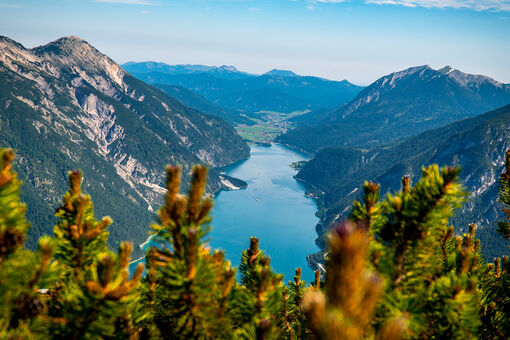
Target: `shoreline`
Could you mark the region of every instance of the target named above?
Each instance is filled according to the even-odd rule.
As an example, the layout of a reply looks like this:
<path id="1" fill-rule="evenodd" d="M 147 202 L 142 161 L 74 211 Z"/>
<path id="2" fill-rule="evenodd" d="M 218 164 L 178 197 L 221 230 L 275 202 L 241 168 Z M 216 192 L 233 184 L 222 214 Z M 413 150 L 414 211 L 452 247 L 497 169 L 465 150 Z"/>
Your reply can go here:
<path id="1" fill-rule="evenodd" d="M 221 173 L 218 177 L 219 177 L 221 182 L 225 187 L 221 188 L 210 194 L 213 198 L 220 194 L 223 191 L 241 190 L 247 188 L 242 186 L 238 187 L 234 186 L 231 182 L 227 180 L 230 185 L 234 187 L 234 188 L 227 186 L 224 182 L 226 179 L 223 178 Z M 141 249 L 145 250 L 143 249 L 157 234 L 158 233 L 150 235 L 143 243 L 142 243 L 137 246 Z M 247 158 L 244 158 L 234 162 L 224 167 L 216 168 L 221 171 L 224 168 L 226 168 L 235 164 L 245 161 L 251 157 L 251 153 Z M 146 255 L 136 259 L 129 262 L 129 264 L 132 264 L 146 258 Z M 236 178 L 230 177 L 237 180 L 239 180 Z M 229 177 L 231 176 L 225 175 Z"/>
<path id="2" fill-rule="evenodd" d="M 319 243 L 319 231 L 322 220 L 321 216 L 317 214 L 320 210 L 321 202 L 321 197 L 310 197 L 305 190 L 310 190 L 313 185 L 305 180 L 296 177 L 297 173 L 296 169 L 289 167 L 294 171 L 291 171 L 290 178 L 302 184 L 305 189 L 304 196 L 309 199 L 315 202 L 315 210 L 311 213 L 318 217 L 318 221 L 312 224 L 307 228 L 311 233 L 309 242 L 315 245 L 314 249 L 306 253 L 306 262 L 303 264 L 310 269 L 318 269 L 316 261 L 312 261 L 315 267 L 310 263 L 310 259 L 313 259 L 316 254 L 322 252 L 323 250 Z M 207 196 L 211 199 L 216 199 L 222 191 L 242 190 L 249 184 L 238 178 L 232 177 L 226 174 L 231 171 L 235 173 L 236 166 L 241 164 L 247 159 L 244 159 L 220 168 L 215 169 L 220 172 L 218 176 L 222 187 Z M 305 153 L 301 150 L 297 150 L 296 148 L 292 148 L 287 145 L 274 142 L 272 146 L 276 147 L 276 153 L 280 153 L 284 152 L 294 156 L 290 158 L 291 160 L 296 156 L 304 161 L 310 161 L 310 154 Z M 253 157 L 258 154 L 259 150 L 263 150 L 265 146 L 254 144 L 250 146 L 250 156 L 248 159 Z M 147 237 L 145 241 L 137 246 L 144 252 L 145 248 L 154 246 L 150 243 L 156 233 Z M 145 253 L 141 256 L 128 263 L 131 265 L 138 263 L 146 259 Z"/>
<path id="3" fill-rule="evenodd" d="M 139 248 L 143 250 L 143 247 L 148 244 L 151 240 L 153 238 L 158 234 L 153 234 L 149 236 L 146 240 L 146 241 L 139 245 Z"/>
<path id="4" fill-rule="evenodd" d="M 229 165 L 222 167 L 216 169 L 223 172 L 219 175 L 221 183 L 225 186 L 210 194 L 214 198 L 218 196 L 221 192 L 225 191 L 242 190 L 246 188 L 242 186 L 238 187 L 226 178 L 222 178 L 222 174 L 233 179 L 238 180 L 238 179 L 228 175 L 224 172 L 226 168 L 245 161 L 251 157 L 251 151 L 250 156 L 247 158 L 239 160 Z M 319 236 L 318 227 L 323 225 L 323 216 L 317 216 L 317 213 L 320 209 L 322 202 L 322 197 L 314 197 L 306 196 L 312 199 L 316 202 L 317 207 L 315 214 L 319 219 L 318 223 L 315 226 L 316 237 L 314 241 L 320 252 L 324 250 L 318 244 Z M 307 152 L 283 143 L 273 142 L 272 144 L 284 147 L 294 152 L 299 153 L 309 160 L 314 156 Z M 293 178 L 304 185 L 309 189 L 315 188 L 312 184 L 304 180 L 297 178 L 294 174 Z M 139 249 L 143 249 L 157 234 L 152 234 L 144 242 L 139 245 Z M 130 265 L 146 258 L 146 255 L 129 262 Z M 263 145 L 253 144 L 256 146 L 260 146 L 264 147 Z M 228 186 L 225 182 L 228 182 Z M 313 253 L 308 255 L 314 255 Z M 311 268 L 310 263 L 309 266 Z"/>
<path id="5" fill-rule="evenodd" d="M 128 263 L 128 265 L 130 265 L 146 258 L 146 255 L 143 256 L 137 259 L 133 260 Z"/>
<path id="6" fill-rule="evenodd" d="M 138 247 L 143 250 L 145 249 L 143 249 L 157 234 L 158 233 L 154 234 L 153 234 L 148 237 L 145 242 L 141 243 Z M 146 259 L 146 255 L 144 255 L 141 257 L 136 259 L 129 262 L 129 266 L 130 265 L 134 263 L 144 259 L 145 257 Z"/>

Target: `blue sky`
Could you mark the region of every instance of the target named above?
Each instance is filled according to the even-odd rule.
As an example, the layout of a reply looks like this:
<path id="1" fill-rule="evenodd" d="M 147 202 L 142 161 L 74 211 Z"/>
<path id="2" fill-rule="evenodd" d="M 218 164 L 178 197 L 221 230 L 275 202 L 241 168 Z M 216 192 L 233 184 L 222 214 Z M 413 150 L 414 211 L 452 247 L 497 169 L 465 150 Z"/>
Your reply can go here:
<path id="1" fill-rule="evenodd" d="M 299 74 L 320 76 L 331 79 L 346 79 L 358 84 L 368 84 L 383 75 L 412 66 L 428 64 L 435 68 L 449 65 L 469 73 L 484 74 L 510 84 L 510 0 L 275 0 L 12 0 L 0 0 L 0 34 L 5 35 L 29 47 L 37 46 L 67 35 L 78 35 L 118 62 L 154 60 L 172 64 L 193 63 L 212 65 L 233 65 L 244 71 L 261 73 L 273 68 L 290 69 Z"/>

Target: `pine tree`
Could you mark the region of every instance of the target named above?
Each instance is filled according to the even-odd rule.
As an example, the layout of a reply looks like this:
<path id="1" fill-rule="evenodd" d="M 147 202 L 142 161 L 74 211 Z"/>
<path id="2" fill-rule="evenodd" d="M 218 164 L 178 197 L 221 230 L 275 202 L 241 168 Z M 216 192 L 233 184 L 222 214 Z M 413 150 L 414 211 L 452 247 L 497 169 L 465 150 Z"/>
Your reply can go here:
<path id="1" fill-rule="evenodd" d="M 243 339 L 256 339 L 260 340 L 275 339 L 279 337 L 282 330 L 282 324 L 285 322 L 282 315 L 281 310 L 283 303 L 283 275 L 273 273 L 270 266 L 270 260 L 263 251 L 259 249 L 259 241 L 256 237 L 251 237 L 250 242 L 250 247 L 243 251 L 240 267 L 241 280 L 241 284 L 234 287 L 233 296 L 231 300 L 234 310 L 234 322 L 236 326 L 236 337 Z"/>
<path id="2" fill-rule="evenodd" d="M 283 310 L 285 323 L 283 328 L 285 332 L 285 337 L 291 339 L 305 339 L 309 338 L 311 332 L 308 325 L 302 306 L 303 297 L 307 289 L 316 289 L 313 287 L 306 287 L 306 282 L 301 280 L 302 268 L 297 268 L 295 272 L 294 280 L 288 282 L 288 287 L 284 287 L 284 303 Z"/>
<path id="3" fill-rule="evenodd" d="M 379 299 L 382 288 L 382 281 L 376 273 L 369 269 L 367 262 L 367 252 L 369 244 L 369 240 L 365 226 L 361 224 L 356 225 L 350 221 L 345 221 L 334 227 L 328 238 L 328 254 L 325 291 L 321 292 L 318 288 L 308 290 L 305 295 L 303 305 L 311 329 L 317 339 L 368 339 L 376 337 L 380 339 L 400 339 L 406 326 L 405 322 L 402 318 L 393 320 L 376 335 L 376 331 L 372 325 L 376 304 Z"/>
<path id="4" fill-rule="evenodd" d="M 474 226 L 471 226 L 469 235 L 453 237 L 453 229 L 447 227 L 448 219 L 465 199 L 465 194 L 457 180 L 460 169 L 444 168 L 440 170 L 434 165 L 423 169 L 422 177 L 412 189 L 407 178 L 403 178 L 403 190 L 395 195 L 388 194 L 384 201 L 378 201 L 379 187 L 372 183 L 365 183 L 363 203 L 354 202 L 351 218 L 369 231 L 370 241 L 368 256 L 372 266 L 377 272 L 385 283 L 382 298 L 377 304 L 375 321 L 375 325 L 378 330 L 393 320 L 403 320 L 406 325 L 406 338 L 475 338 L 480 321 L 478 307 L 480 302 L 478 277 L 482 268 L 479 252 L 479 242 L 474 239 Z"/>
<path id="5" fill-rule="evenodd" d="M 170 166 L 167 169 L 167 192 L 164 206 L 159 210 L 160 224 L 153 225 L 155 240 L 161 243 L 162 247 L 149 249 L 149 268 L 154 271 L 150 273 L 147 281 L 149 296 L 152 295 L 151 308 L 152 317 L 162 337 L 177 339 L 220 339 L 231 338 L 233 329 L 227 309 L 227 301 L 233 285 L 235 272 L 224 258 L 224 253 L 218 251 L 212 252 L 201 242 L 210 230 L 208 213 L 212 207 L 212 199 L 202 200 L 206 182 L 207 168 L 199 166 L 193 168 L 191 187 L 188 197 L 179 194 L 181 168 Z"/>
<path id="6" fill-rule="evenodd" d="M 16 175 L 12 170 L 12 163 L 15 157 L 14 151 L 0 149 L 0 338 L 35 338 L 34 326 L 46 309 L 46 298 L 38 291 L 40 282 L 50 263 L 53 247 L 52 240 L 45 236 L 39 240 L 38 251 L 34 252 L 22 248 L 30 226 L 25 217 L 26 206 L 20 202 L 19 191 L 21 184 Z"/>
<path id="7" fill-rule="evenodd" d="M 136 287 L 144 269 L 142 264 L 137 267 L 133 277 L 129 279 L 129 262 L 132 246 L 128 243 L 122 243 L 117 256 L 106 247 L 108 235 L 106 229 L 112 221 L 107 216 L 100 221 L 95 220 L 91 198 L 81 192 L 82 177 L 80 171 L 72 171 L 69 175 L 70 189 L 64 196 L 63 204 L 57 211 L 58 222 L 54 229 L 56 250 L 54 266 L 60 277 L 50 288 L 50 302 L 47 321 L 45 326 L 48 336 L 55 339 L 88 339 L 111 338 L 136 339 L 138 333 L 130 319 L 131 310 L 137 301 Z"/>

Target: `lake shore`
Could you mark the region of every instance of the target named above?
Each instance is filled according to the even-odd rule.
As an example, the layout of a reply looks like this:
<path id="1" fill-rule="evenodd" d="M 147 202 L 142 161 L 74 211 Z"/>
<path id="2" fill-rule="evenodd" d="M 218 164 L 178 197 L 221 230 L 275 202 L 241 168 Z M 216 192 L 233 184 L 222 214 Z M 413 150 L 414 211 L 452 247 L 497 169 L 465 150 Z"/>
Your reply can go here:
<path id="1" fill-rule="evenodd" d="M 316 235 L 315 226 L 318 220 L 315 214 L 317 210 L 316 200 L 305 195 L 306 187 L 294 178 L 296 171 L 289 165 L 294 162 L 307 160 L 307 156 L 278 144 L 273 144 L 271 147 L 252 145 L 250 158 L 222 169 L 222 175 L 229 178 L 229 183 L 238 190 L 222 190 L 214 194 L 215 203 L 211 214 L 213 227 L 208 237 L 211 249 L 225 250 L 225 257 L 230 260 L 233 266 L 238 266 L 242 253 L 249 245 L 250 235 L 259 238 L 261 247 L 271 259 L 272 266 L 276 272 L 283 273 L 286 279 L 292 279 L 296 267 L 303 268 L 303 280 L 313 280 L 313 272 L 307 264 L 307 255 L 320 251 L 315 244 Z M 154 241 L 152 235 L 140 245 L 143 249 L 151 245 Z M 241 184 L 233 182 L 241 177 L 246 186 L 240 190 Z M 133 267 L 144 257 L 131 262 Z"/>

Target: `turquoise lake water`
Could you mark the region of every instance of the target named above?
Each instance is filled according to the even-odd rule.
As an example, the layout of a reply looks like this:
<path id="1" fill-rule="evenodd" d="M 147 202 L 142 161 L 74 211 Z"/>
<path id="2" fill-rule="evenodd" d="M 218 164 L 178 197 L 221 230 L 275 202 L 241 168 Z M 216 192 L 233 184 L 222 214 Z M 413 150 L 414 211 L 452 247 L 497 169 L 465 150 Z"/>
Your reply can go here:
<path id="1" fill-rule="evenodd" d="M 238 268 L 242 251 L 248 247 L 250 236 L 259 237 L 259 245 L 271 258 L 271 264 L 274 270 L 285 275 L 285 282 L 293 279 L 295 267 L 303 268 L 303 279 L 310 281 L 313 277 L 313 273 L 307 265 L 306 256 L 319 250 L 314 243 L 316 237 L 315 226 L 319 220 L 315 215 L 317 206 L 314 200 L 305 196 L 305 187 L 293 178 L 296 172 L 289 166 L 292 162 L 306 160 L 305 156 L 280 145 L 274 144 L 270 147 L 252 146 L 250 158 L 224 169 L 228 175 L 244 180 L 248 183 L 247 189 L 221 192 L 216 196 L 213 211 L 212 231 L 209 235 L 211 248 L 224 250 L 227 258 Z"/>

